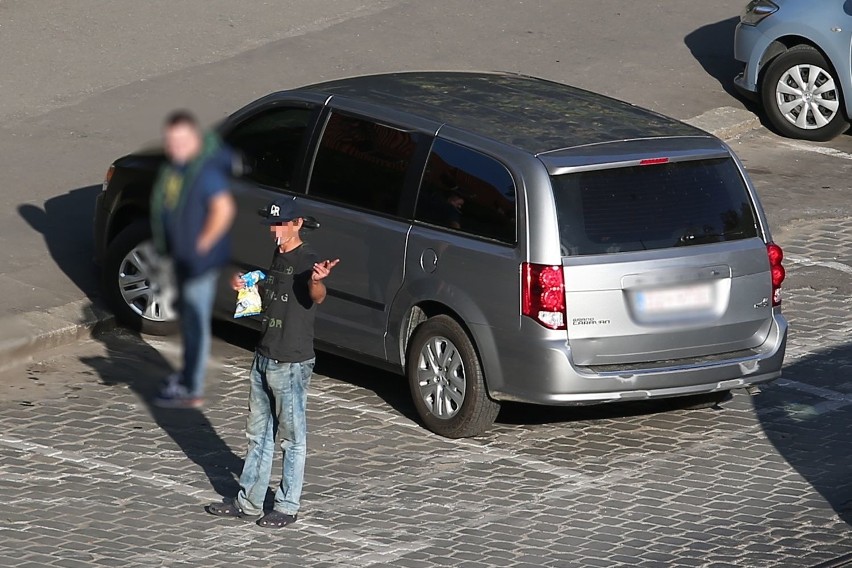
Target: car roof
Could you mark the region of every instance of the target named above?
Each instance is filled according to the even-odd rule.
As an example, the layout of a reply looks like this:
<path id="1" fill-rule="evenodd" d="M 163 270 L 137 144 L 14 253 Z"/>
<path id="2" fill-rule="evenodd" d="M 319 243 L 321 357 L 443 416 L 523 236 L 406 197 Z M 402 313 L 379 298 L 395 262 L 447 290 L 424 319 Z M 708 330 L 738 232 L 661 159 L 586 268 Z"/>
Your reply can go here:
<path id="1" fill-rule="evenodd" d="M 534 154 L 561 149 L 609 142 L 647 138 L 687 136 L 709 136 L 705 132 L 663 115 L 596 93 L 539 78 L 507 73 L 463 72 L 431 72 L 393 73 L 361 76 L 314 84 L 297 89 L 386 107 L 464 130 L 511 145 Z"/>

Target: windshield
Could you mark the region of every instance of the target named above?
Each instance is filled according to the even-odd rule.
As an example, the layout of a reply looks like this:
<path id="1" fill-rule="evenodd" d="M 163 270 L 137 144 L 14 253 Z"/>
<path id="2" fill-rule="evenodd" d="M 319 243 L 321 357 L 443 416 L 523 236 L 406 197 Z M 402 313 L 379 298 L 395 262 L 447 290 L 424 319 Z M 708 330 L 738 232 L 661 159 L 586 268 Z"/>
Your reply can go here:
<path id="1" fill-rule="evenodd" d="M 755 217 L 745 183 L 731 157 L 581 172 L 552 177 L 563 256 L 600 254 L 696 245 L 751 238 L 757 236 Z"/>

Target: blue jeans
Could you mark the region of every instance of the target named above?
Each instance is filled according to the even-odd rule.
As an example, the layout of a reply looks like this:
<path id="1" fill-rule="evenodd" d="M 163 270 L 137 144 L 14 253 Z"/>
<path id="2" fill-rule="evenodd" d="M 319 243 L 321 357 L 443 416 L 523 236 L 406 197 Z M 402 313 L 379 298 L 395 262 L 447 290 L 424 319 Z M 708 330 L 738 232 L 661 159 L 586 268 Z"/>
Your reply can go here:
<path id="1" fill-rule="evenodd" d="M 180 295 L 178 304 L 183 345 L 183 369 L 181 374 L 182 382 L 191 398 L 203 396 L 207 360 L 209 356 L 211 340 L 211 323 L 212 311 L 219 271 L 209 270 L 201 275 L 180 281 Z"/>
<path id="2" fill-rule="evenodd" d="M 249 415 L 247 421 L 246 434 L 248 441 L 247 455 L 239 482 L 241 488 L 236 500 L 238 506 L 248 515 L 260 515 L 263 511 L 263 506 L 270 479 L 274 455 L 275 437 L 280 428 L 280 444 L 283 451 L 283 468 L 281 480 L 275 494 L 274 509 L 285 514 L 296 515 L 299 509 L 304 476 L 307 434 L 306 414 L 307 392 L 315 363 L 315 359 L 297 363 L 280 363 L 256 353 L 250 374 Z"/>

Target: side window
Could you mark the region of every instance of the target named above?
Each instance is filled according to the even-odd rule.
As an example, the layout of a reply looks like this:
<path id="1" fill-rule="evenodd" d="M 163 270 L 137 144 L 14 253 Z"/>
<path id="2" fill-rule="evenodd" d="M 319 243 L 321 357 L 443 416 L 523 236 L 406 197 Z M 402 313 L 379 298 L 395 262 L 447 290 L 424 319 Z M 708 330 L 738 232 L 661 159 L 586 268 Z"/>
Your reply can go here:
<path id="1" fill-rule="evenodd" d="M 507 169 L 494 159 L 454 143 L 439 139 L 433 145 L 417 202 L 415 217 L 420 221 L 508 243 L 516 242 L 516 187 Z"/>
<path id="2" fill-rule="evenodd" d="M 403 189 L 405 178 L 416 144 L 414 134 L 368 121 L 335 113 L 329 119 L 320 142 L 311 176 L 309 194 L 383 213 L 397 214 Z"/>
<path id="3" fill-rule="evenodd" d="M 273 108 L 252 116 L 232 130 L 225 138 L 230 145 L 242 153 L 247 169 L 244 177 L 259 184 L 285 190 L 291 189 L 301 145 L 312 119 L 315 110 L 304 108 Z"/>

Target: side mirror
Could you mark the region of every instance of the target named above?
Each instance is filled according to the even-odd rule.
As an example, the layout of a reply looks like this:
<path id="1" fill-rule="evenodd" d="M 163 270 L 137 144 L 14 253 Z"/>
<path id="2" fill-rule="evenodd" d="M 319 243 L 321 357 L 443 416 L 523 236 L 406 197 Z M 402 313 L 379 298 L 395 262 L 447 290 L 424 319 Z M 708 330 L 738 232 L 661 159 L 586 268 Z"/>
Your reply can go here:
<path id="1" fill-rule="evenodd" d="M 312 230 L 319 229 L 320 225 L 319 221 L 315 218 L 311 216 L 307 216 L 303 218 L 303 229 Z"/>

